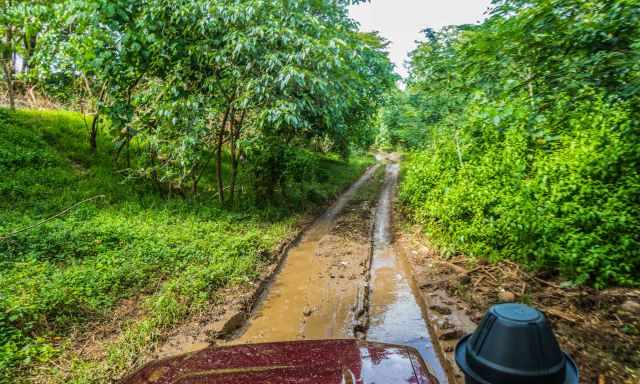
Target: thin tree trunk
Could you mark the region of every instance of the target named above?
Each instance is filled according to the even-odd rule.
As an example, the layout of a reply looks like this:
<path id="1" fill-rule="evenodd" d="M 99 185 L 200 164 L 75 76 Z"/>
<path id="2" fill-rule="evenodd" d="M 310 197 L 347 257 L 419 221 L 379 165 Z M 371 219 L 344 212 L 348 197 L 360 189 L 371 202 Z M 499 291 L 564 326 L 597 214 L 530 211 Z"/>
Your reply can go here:
<path id="1" fill-rule="evenodd" d="M 149 146 L 149 152 L 151 163 L 152 168 L 151 177 L 154 184 L 159 191 L 162 191 L 157 171 L 156 166 L 157 153 L 155 149 L 154 150 L 150 144 Z"/>
<path id="2" fill-rule="evenodd" d="M 235 195 L 235 191 L 237 172 L 237 157 L 235 145 L 235 139 L 236 138 L 232 137 L 231 142 L 231 165 L 232 171 L 231 175 L 230 196 L 229 200 L 232 205 L 234 203 Z"/>
<path id="3" fill-rule="evenodd" d="M 95 153 L 97 150 L 97 140 L 98 126 L 99 114 L 99 110 L 97 110 L 94 116 L 91 127 L 90 136 L 90 145 L 92 153 Z"/>
<path id="4" fill-rule="evenodd" d="M 100 112 L 102 102 L 105 96 L 106 88 L 108 83 L 103 83 L 95 106 L 95 113 L 91 128 L 90 135 L 90 144 L 92 153 L 96 153 L 97 149 L 97 140 Z M 83 74 L 83 78 L 87 92 L 92 100 L 94 98 L 94 94 L 90 86 L 87 78 Z"/>
<path id="5" fill-rule="evenodd" d="M 207 161 L 200 167 L 195 167 L 192 173 L 192 180 L 193 182 L 192 187 L 192 191 L 197 194 L 197 186 L 202 177 L 205 173 L 205 172 L 208 168 L 212 158 L 212 156 L 207 159 Z"/>
<path id="6" fill-rule="evenodd" d="M 126 146 L 127 144 L 127 168 L 130 169 L 131 167 L 131 151 L 130 147 L 131 137 L 129 128 L 127 126 Z"/>
<path id="7" fill-rule="evenodd" d="M 232 128 L 232 135 L 230 145 L 231 151 L 231 157 L 232 173 L 231 178 L 230 197 L 230 201 L 232 205 L 234 202 L 235 196 L 235 192 L 238 169 L 238 162 L 239 152 L 237 146 L 237 144 L 245 117 L 245 111 L 243 111 L 239 122 L 236 122 Z"/>
<path id="8" fill-rule="evenodd" d="M 199 179 L 196 174 L 195 169 L 194 170 L 191 175 L 192 181 L 192 186 L 191 191 L 193 196 L 195 196 L 197 193 L 197 187 Z"/>
<path id="9" fill-rule="evenodd" d="M 224 139 L 224 135 L 231 108 L 232 107 L 227 107 L 224 116 L 223 120 L 218 133 L 216 147 L 216 172 L 217 186 L 219 197 L 220 204 L 224 204 L 224 184 L 222 172 L 222 150 Z"/>
<path id="10" fill-rule="evenodd" d="M 224 134 L 222 126 L 218 135 L 216 149 L 216 174 L 217 186 L 219 198 L 220 203 L 224 203 L 224 185 L 222 173 L 222 146 Z"/>
<path id="11" fill-rule="evenodd" d="M 10 109 L 15 111 L 15 90 L 14 86 L 15 54 L 13 46 L 13 36 L 12 27 L 11 25 L 7 27 L 6 36 L 8 47 L 3 53 L 3 67 L 5 74 L 5 78 L 7 85 L 7 89 L 9 100 Z"/>

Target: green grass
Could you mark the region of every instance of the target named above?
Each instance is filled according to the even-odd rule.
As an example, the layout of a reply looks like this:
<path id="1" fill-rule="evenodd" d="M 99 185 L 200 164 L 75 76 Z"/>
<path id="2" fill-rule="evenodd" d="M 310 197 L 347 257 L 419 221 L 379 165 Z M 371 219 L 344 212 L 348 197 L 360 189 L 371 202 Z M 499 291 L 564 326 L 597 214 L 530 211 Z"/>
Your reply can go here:
<path id="1" fill-rule="evenodd" d="M 69 112 L 17 111 L 0 110 L 0 237 L 32 225 L 85 199 L 105 195 L 78 206 L 65 215 L 0 241 L 0 381 L 13 382 L 29 377 L 31 366 L 44 367 L 63 352 L 71 329 L 95 321 L 108 321 L 111 312 L 122 299 L 143 295 L 145 316 L 141 320 L 130 323 L 109 349 L 107 359 L 99 362 L 76 359 L 71 364 L 71 371 L 63 373 L 47 367 L 43 376 L 53 382 L 106 382 L 133 365 L 141 352 L 149 349 L 162 332 L 214 300 L 218 289 L 233 283 L 255 279 L 259 265 L 269 262 L 270 251 L 291 232 L 303 213 L 334 196 L 356 178 L 372 160 L 367 156 L 354 157 L 349 164 L 330 158 L 317 158 L 322 177 L 305 181 L 304 188 L 293 188 L 287 202 L 256 208 L 248 199 L 231 210 L 219 206 L 210 187 L 211 179 L 203 181 L 203 193 L 196 197 L 167 199 L 143 182 L 126 182 L 114 169 L 110 140 L 104 135 L 100 136 L 98 153 L 92 155 L 86 138 L 88 129 L 81 115 Z M 314 196 L 314 204 L 306 203 L 308 195 Z"/>

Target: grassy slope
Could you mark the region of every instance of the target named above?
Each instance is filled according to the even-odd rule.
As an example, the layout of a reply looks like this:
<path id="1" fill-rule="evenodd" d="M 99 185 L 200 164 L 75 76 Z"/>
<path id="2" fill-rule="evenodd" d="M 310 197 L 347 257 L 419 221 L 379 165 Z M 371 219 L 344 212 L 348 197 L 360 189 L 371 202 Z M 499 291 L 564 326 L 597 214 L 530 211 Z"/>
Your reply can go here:
<path id="1" fill-rule="evenodd" d="M 219 207 L 210 193 L 206 192 L 197 199 L 165 199 L 143 184 L 123 183 L 122 178 L 114 172 L 112 160 L 108 150 L 90 154 L 86 138 L 87 128 L 81 116 L 74 113 L 22 111 L 13 113 L 0 109 L 0 236 L 33 224 L 78 202 L 97 195 L 105 196 L 78 206 L 68 214 L 0 242 L 0 380 L 12 381 L 25 373 L 24 368 L 38 363 L 42 365 L 59 353 L 70 330 L 91 320 L 108 319 L 110 312 L 120 300 L 142 294 L 146 295 L 144 320 L 131 324 L 109 350 L 108 359 L 102 364 L 78 361 L 73 364 L 72 375 L 60 380 L 71 382 L 104 382 L 133 362 L 138 353 L 152 343 L 162 329 L 166 329 L 214 299 L 216 290 L 233 282 L 255 278 L 258 265 L 267 261 L 269 251 L 291 231 L 302 213 L 312 207 L 304 204 L 262 209 L 248 206 L 243 209 L 227 210 Z M 348 164 L 328 159 L 322 160 L 327 180 L 311 185 L 315 195 L 328 199 L 349 184 L 371 162 L 370 158 L 360 157 Z M 110 142 L 102 137 L 98 148 L 110 148 Z M 44 374 L 56 378 L 55 368 Z"/>

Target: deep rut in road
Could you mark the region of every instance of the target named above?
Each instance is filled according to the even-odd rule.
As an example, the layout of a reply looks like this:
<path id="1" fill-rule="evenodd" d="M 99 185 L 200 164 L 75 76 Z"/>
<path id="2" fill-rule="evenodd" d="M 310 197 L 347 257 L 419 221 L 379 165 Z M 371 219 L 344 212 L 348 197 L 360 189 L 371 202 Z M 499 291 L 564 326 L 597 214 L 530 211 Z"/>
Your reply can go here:
<path id="1" fill-rule="evenodd" d="M 398 252 L 393 240 L 391 219 L 392 215 L 394 194 L 398 179 L 399 167 L 398 163 L 387 164 L 385 180 L 376 211 L 373 239 L 373 256 L 370 274 L 369 325 L 366 336 L 368 340 L 411 346 L 417 349 L 441 384 L 448 383 L 448 374 L 441 363 L 440 352 L 434 345 L 427 323 L 427 309 L 415 281 L 410 267 L 403 253 Z"/>

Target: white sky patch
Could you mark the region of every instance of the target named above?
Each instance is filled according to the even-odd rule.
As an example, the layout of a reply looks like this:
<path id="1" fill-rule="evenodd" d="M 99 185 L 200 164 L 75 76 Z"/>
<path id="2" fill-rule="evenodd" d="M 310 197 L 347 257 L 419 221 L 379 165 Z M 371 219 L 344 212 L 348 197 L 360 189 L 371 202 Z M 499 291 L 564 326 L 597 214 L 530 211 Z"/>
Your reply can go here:
<path id="1" fill-rule="evenodd" d="M 424 40 L 424 35 L 419 32 L 427 28 L 439 29 L 445 26 L 478 23 L 485 19 L 491 0 L 371 0 L 371 2 L 351 6 L 349 10 L 351 17 L 360 23 L 360 29 L 366 32 L 377 31 L 391 42 L 389 47 L 390 57 L 396 66 L 396 70 L 404 79 L 408 74 L 405 64 L 409 52 L 416 48 L 416 40 Z"/>

